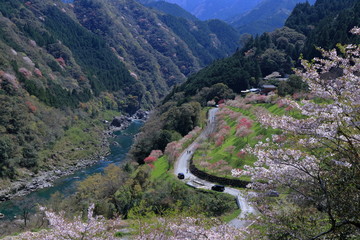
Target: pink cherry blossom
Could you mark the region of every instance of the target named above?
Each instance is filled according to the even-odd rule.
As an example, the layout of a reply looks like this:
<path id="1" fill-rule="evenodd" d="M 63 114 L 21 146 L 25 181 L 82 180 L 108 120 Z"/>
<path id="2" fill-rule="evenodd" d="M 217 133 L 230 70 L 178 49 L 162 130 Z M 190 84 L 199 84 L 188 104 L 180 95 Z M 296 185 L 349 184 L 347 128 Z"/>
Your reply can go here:
<path id="1" fill-rule="evenodd" d="M 316 238 L 342 230 L 341 226 L 352 226 L 355 230 L 360 224 L 358 203 L 360 194 L 360 170 L 359 166 L 360 154 L 360 45 L 346 45 L 341 48 L 341 53 L 335 50 L 327 51 L 320 49 L 324 58 L 315 58 L 312 63 L 302 59 L 303 69 L 294 70 L 308 85 L 312 96 L 317 97 L 318 101 L 310 100 L 303 100 L 299 103 L 289 99 L 282 100 L 281 104 L 299 110 L 305 118 L 297 119 L 290 116 L 279 116 L 273 115 L 263 109 L 255 112 L 257 119 L 263 126 L 282 130 L 284 135 L 273 135 L 273 141 L 260 142 L 254 147 L 247 147 L 245 151 L 256 156 L 257 160 L 253 166 L 244 166 L 244 171 L 232 170 L 233 176 L 244 175 L 250 175 L 252 182 L 248 187 L 263 191 L 276 190 L 284 190 L 291 193 L 288 197 L 293 204 L 298 204 L 299 208 L 320 209 L 313 217 L 322 217 L 318 224 L 323 223 L 324 231 L 315 233 Z M 260 204 L 259 209 L 264 215 L 269 223 L 279 222 L 280 211 L 281 205 L 274 211 L 269 211 L 269 206 L 265 204 Z M 355 28 L 350 32 L 360 35 L 360 28 Z M 298 229 L 294 228 L 288 231 L 300 231 L 307 226 L 302 226 Z M 250 96 L 248 101 L 254 102 L 256 97 Z M 348 234 L 345 227 L 343 234 Z M 330 234 L 329 238 L 333 239 Z"/>

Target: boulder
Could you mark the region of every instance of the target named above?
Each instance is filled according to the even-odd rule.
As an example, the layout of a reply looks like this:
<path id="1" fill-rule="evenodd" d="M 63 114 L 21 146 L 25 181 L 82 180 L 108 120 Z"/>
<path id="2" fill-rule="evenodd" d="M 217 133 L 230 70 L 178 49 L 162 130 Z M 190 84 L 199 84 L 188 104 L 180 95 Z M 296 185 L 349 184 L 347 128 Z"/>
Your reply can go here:
<path id="1" fill-rule="evenodd" d="M 142 110 L 138 110 L 132 117 L 134 119 L 147 120 L 149 115 L 149 112 L 147 111 Z"/>
<path id="2" fill-rule="evenodd" d="M 114 118 L 111 123 L 111 126 L 123 128 L 125 128 L 129 126 L 131 122 L 131 118 L 123 116 L 118 116 L 120 117 L 114 117 Z"/>

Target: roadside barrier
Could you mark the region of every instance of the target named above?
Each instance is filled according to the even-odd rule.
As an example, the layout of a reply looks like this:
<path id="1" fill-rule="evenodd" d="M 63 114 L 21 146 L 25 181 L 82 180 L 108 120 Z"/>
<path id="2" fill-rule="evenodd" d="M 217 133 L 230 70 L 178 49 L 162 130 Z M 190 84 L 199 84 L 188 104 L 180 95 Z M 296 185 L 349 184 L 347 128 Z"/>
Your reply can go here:
<path id="1" fill-rule="evenodd" d="M 193 159 L 192 158 L 190 159 L 189 168 L 191 173 L 197 177 L 204 180 L 211 182 L 234 187 L 246 188 L 247 185 L 252 182 L 236 179 L 231 179 L 215 176 L 209 174 L 203 171 L 198 169 L 193 163 Z"/>

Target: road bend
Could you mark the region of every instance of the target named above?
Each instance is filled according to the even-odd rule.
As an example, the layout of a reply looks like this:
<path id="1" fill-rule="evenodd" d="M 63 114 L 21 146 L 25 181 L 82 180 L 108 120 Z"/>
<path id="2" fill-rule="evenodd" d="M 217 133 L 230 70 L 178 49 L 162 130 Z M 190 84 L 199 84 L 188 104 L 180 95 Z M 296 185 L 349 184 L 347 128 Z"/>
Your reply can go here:
<path id="1" fill-rule="evenodd" d="M 195 141 L 184 150 L 175 163 L 174 174 L 182 173 L 185 175 L 185 179 L 182 181 L 185 181 L 187 185 L 197 188 L 210 189 L 216 183 L 209 182 L 201 179 L 197 177 L 190 172 L 189 167 L 190 160 L 196 150 L 197 146 L 207 139 L 210 135 L 210 134 L 214 132 L 216 128 L 215 115 L 219 108 L 213 108 L 209 110 L 208 117 L 208 124 Z M 236 218 L 229 222 L 229 224 L 237 228 L 246 228 L 254 222 L 252 220 L 248 220 L 250 215 L 258 215 L 257 210 L 248 202 L 246 197 L 247 193 L 246 191 L 242 191 L 234 188 L 226 187 L 224 192 L 234 196 L 241 211 L 240 215 L 236 217 Z"/>

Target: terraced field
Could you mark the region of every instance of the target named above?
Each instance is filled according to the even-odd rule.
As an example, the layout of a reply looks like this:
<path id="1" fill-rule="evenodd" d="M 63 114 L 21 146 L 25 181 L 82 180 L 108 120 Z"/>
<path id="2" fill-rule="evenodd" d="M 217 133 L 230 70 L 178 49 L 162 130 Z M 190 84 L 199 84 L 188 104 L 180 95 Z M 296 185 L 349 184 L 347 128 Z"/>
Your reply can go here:
<path id="1" fill-rule="evenodd" d="M 231 169 L 241 169 L 246 165 L 252 165 L 256 160 L 255 156 L 250 153 L 246 150 L 247 146 L 253 147 L 260 141 L 283 141 L 285 137 L 280 130 L 263 127 L 257 120 L 256 115 L 262 111 L 267 111 L 272 114 L 281 116 L 286 115 L 292 116 L 298 118 L 302 117 L 300 113 L 294 110 L 281 99 L 271 99 L 271 96 L 251 95 L 245 98 L 238 97 L 234 100 L 228 101 L 221 105 L 216 117 L 217 127 L 216 133 L 212 134 L 208 140 L 203 142 L 198 148 L 194 155 L 193 161 L 197 168 L 213 175 L 231 178 Z M 247 177 L 243 176 L 242 180 L 251 180 Z"/>

